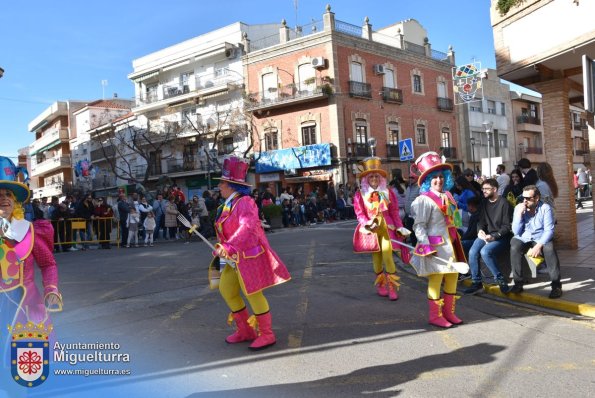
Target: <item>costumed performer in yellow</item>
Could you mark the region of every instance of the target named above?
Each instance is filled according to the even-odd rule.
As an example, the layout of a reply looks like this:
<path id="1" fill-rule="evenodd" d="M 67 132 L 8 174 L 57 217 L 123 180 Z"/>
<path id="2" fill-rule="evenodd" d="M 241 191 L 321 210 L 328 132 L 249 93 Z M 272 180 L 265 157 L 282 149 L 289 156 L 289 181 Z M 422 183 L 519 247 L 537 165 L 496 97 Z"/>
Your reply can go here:
<path id="1" fill-rule="evenodd" d="M 220 242 L 215 245 L 216 251 L 214 255 L 225 260 L 219 285 L 219 291 L 231 311 L 229 322 L 233 319 L 236 324 L 236 332 L 226 338 L 226 342 L 232 344 L 247 341 L 252 341 L 250 348 L 254 350 L 263 349 L 274 344 L 276 339 L 272 329 L 272 320 L 268 302 L 263 293 L 266 288 L 286 282 L 291 278 L 286 267 L 278 256 L 271 248 L 262 228 L 256 204 L 250 195 L 251 185 L 245 181 L 249 164 L 242 159 L 233 156 L 224 160 L 221 180 L 218 186 L 225 203 L 218 208 L 215 224 L 217 237 Z M 244 295 L 255 315 L 256 323 L 249 321 L 250 315 L 240 292 Z"/>
<path id="2" fill-rule="evenodd" d="M 394 192 L 387 187 L 387 172 L 381 168 L 381 159 L 377 157 L 368 157 L 361 162 L 360 189 L 354 196 L 354 209 L 358 222 L 353 238 L 353 248 L 355 253 L 372 253 L 373 269 L 376 275 L 375 283 L 377 294 L 383 297 L 388 296 L 391 301 L 398 300 L 399 278 L 396 273 L 396 268 L 393 256 L 393 250 L 401 251 L 401 255 L 407 263 L 409 254 L 408 249 L 400 246 L 390 239 L 404 241 L 403 237 L 408 235 L 409 231 L 404 228 L 399 213 L 398 200 Z"/>
<path id="3" fill-rule="evenodd" d="M 451 165 L 444 163 L 444 159 L 435 152 L 425 152 L 415 162 L 420 174 L 418 181 L 420 188 L 420 195 L 413 202 L 411 206 L 411 212 L 414 219 L 413 230 L 418 240 L 414 253 L 410 262 L 419 276 L 427 276 L 428 280 L 429 323 L 436 326 L 447 328 L 463 322 L 455 314 L 455 296 L 457 288 L 458 272 L 452 265 L 437 260 L 435 256 L 448 260 L 460 262 L 466 262 L 464 253 L 457 230 L 461 223 L 461 218 L 457 208 L 456 202 L 449 190 L 454 184 Z M 444 293 L 441 297 L 441 288 L 444 281 Z"/>

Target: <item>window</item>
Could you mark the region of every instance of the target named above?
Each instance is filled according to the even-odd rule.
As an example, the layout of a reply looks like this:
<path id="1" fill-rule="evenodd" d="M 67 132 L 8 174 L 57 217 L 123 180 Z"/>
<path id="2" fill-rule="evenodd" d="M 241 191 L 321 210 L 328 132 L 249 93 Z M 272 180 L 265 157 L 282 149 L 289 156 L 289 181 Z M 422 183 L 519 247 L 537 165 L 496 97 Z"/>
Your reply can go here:
<path id="1" fill-rule="evenodd" d="M 395 80 L 394 75 L 394 71 L 390 69 L 385 69 L 384 80 L 384 87 L 392 88 L 396 88 Z"/>
<path id="2" fill-rule="evenodd" d="M 154 85 L 146 86 L 146 101 L 151 102 L 155 101 L 157 100 L 158 86 L 157 84 L 152 84 Z"/>
<path id="3" fill-rule="evenodd" d="M 150 172 L 149 170 L 150 175 L 157 175 L 162 174 L 161 155 L 161 151 L 155 151 L 149 153 L 149 164 Z"/>
<path id="4" fill-rule="evenodd" d="M 302 129 L 302 145 L 311 145 L 316 144 L 316 125 L 310 125 L 308 126 L 303 126 Z"/>
<path id="5" fill-rule="evenodd" d="M 183 162 L 182 166 L 184 171 L 194 170 L 196 167 L 195 161 L 197 156 L 198 150 L 198 144 L 189 144 L 184 146 L 183 151 Z"/>
<path id="6" fill-rule="evenodd" d="M 507 136 L 506 134 L 499 134 L 499 148 L 506 148 L 508 147 L 508 143 Z"/>
<path id="7" fill-rule="evenodd" d="M 358 144 L 362 144 L 367 145 L 367 125 L 363 123 L 357 123 L 356 126 L 356 143 Z"/>
<path id="8" fill-rule="evenodd" d="M 423 90 L 421 76 L 417 74 L 414 74 L 413 77 L 413 91 L 416 93 L 423 93 Z"/>
<path id="9" fill-rule="evenodd" d="M 235 149 L 233 139 L 233 137 L 224 137 L 219 143 L 218 148 L 218 152 L 221 154 L 229 154 L 233 153 Z"/>
<path id="10" fill-rule="evenodd" d="M 298 70 L 299 91 L 307 91 L 311 92 L 315 90 L 316 84 L 316 75 L 315 70 L 310 63 L 299 65 Z"/>
<path id="11" fill-rule="evenodd" d="M 450 132 L 449 128 L 443 128 L 441 132 L 441 146 L 444 148 L 449 148 L 451 147 L 450 136 Z"/>
<path id="12" fill-rule="evenodd" d="M 441 98 L 447 98 L 447 94 L 446 83 L 444 82 L 438 82 L 437 86 L 438 92 L 438 97 Z"/>
<path id="13" fill-rule="evenodd" d="M 189 87 L 190 81 L 193 75 L 193 72 L 185 72 L 180 75 L 180 86 L 182 86 L 182 90 L 184 94 L 189 92 Z"/>
<path id="14" fill-rule="evenodd" d="M 418 124 L 416 128 L 416 140 L 417 144 L 427 144 L 426 137 L 426 129 L 425 125 L 421 124 Z"/>
<path id="15" fill-rule="evenodd" d="M 391 145 L 398 146 L 399 140 L 399 124 L 395 122 L 390 122 L 388 126 L 388 142 L 387 140 L 388 145 Z"/>
<path id="16" fill-rule="evenodd" d="M 470 110 L 473 112 L 482 112 L 482 109 L 481 102 L 477 101 L 479 102 L 470 103 Z"/>
<path id="17" fill-rule="evenodd" d="M 272 129 L 266 132 L 265 133 L 265 149 L 266 151 L 277 150 L 278 148 L 278 132 L 276 129 Z"/>
<path id="18" fill-rule="evenodd" d="M 183 126 L 189 126 L 194 125 L 194 127 L 198 127 L 197 124 L 196 110 L 195 106 L 190 108 L 182 109 L 181 114 L 181 120 L 180 124 Z"/>
<path id="19" fill-rule="evenodd" d="M 500 114 L 504 116 L 506 115 L 506 108 L 505 103 L 501 102 L 500 105 Z"/>
<path id="20" fill-rule="evenodd" d="M 529 113 L 530 117 L 537 118 L 538 118 L 538 113 L 537 104 L 529 104 Z"/>
<path id="21" fill-rule="evenodd" d="M 492 114 L 496 114 L 496 106 L 494 101 L 488 100 L 487 101 L 487 109 L 488 113 Z"/>
<path id="22" fill-rule="evenodd" d="M 350 67 L 350 69 L 351 81 L 362 82 L 364 82 L 362 64 L 358 62 L 351 62 Z"/>
<path id="23" fill-rule="evenodd" d="M 262 75 L 262 79 L 263 97 L 268 100 L 276 98 L 277 85 L 276 83 L 275 76 L 271 73 L 266 73 Z"/>

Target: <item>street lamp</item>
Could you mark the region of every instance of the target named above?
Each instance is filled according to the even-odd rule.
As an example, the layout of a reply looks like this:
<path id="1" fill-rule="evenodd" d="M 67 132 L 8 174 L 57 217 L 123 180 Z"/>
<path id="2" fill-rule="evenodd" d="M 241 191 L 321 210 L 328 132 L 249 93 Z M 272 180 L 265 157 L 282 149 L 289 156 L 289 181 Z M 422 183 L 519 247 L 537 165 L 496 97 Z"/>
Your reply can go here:
<path id="1" fill-rule="evenodd" d="M 370 149 L 371 156 L 373 157 L 374 155 L 374 150 L 376 146 L 376 138 L 372 137 L 370 137 L 369 139 L 368 137 L 367 143 Z"/>
<path id="2" fill-rule="evenodd" d="M 474 148 L 475 142 L 475 138 L 471 137 L 470 140 L 470 144 L 472 148 L 472 165 L 473 163 L 472 169 L 474 170 L 476 169 L 475 164 Z"/>
<path id="3" fill-rule="evenodd" d="M 491 134 L 493 125 L 493 121 L 484 121 L 482 124 L 484 127 L 487 136 L 488 142 L 488 178 L 491 178 L 492 174 L 491 163 Z"/>

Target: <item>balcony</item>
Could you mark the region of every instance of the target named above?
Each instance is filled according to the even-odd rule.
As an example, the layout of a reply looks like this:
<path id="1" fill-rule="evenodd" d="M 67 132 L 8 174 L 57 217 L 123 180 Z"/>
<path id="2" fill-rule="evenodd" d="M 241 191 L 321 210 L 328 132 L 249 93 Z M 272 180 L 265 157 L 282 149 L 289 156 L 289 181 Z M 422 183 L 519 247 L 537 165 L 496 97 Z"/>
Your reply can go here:
<path id="1" fill-rule="evenodd" d="M 320 79 L 316 79 L 313 83 L 300 85 L 290 84 L 277 88 L 273 87 L 264 92 L 248 94 L 246 108 L 251 111 L 279 108 L 327 98 L 332 94 L 333 90 L 332 86 L 328 83 L 323 83 Z"/>
<path id="2" fill-rule="evenodd" d="M 590 152 L 589 150 L 579 149 L 575 149 L 574 151 L 574 155 L 577 156 L 583 156 L 589 154 Z"/>
<path id="3" fill-rule="evenodd" d="M 437 97 L 437 106 L 438 110 L 443 111 L 453 111 L 454 107 L 453 102 L 454 101 L 449 98 L 445 98 Z"/>
<path id="4" fill-rule="evenodd" d="M 527 116 L 528 115 L 522 115 L 516 117 L 517 123 L 517 132 L 525 132 L 540 133 L 543 131 L 543 127 L 539 118 Z"/>
<path id="5" fill-rule="evenodd" d="M 48 159 L 40 163 L 36 163 L 32 162 L 31 167 L 31 173 L 33 177 L 42 175 L 55 170 L 66 167 L 71 167 L 71 162 L 69 156 L 56 156 L 56 157 Z"/>
<path id="6" fill-rule="evenodd" d="M 398 145 L 396 144 L 387 144 L 387 157 L 392 158 L 400 158 L 399 149 Z"/>
<path id="7" fill-rule="evenodd" d="M 349 81 L 349 96 L 351 97 L 371 99 L 372 97 L 371 88 L 371 84 L 361 82 L 353 81 Z"/>
<path id="8" fill-rule="evenodd" d="M 92 189 L 96 190 L 109 188 L 117 186 L 116 176 L 112 175 L 108 175 L 106 174 L 101 176 L 97 176 L 96 178 L 91 180 L 92 184 Z"/>
<path id="9" fill-rule="evenodd" d="M 403 94 L 401 89 L 391 88 L 387 87 L 383 87 L 382 90 L 382 95 L 383 101 L 387 103 L 391 103 L 402 104 L 403 102 Z"/>
<path id="10" fill-rule="evenodd" d="M 448 159 L 456 159 L 457 157 L 457 148 L 455 147 L 442 147 L 442 155 L 446 157 Z"/>
<path id="11" fill-rule="evenodd" d="M 163 98 L 166 99 L 176 97 L 185 94 L 189 93 L 189 85 L 165 85 L 162 87 L 163 91 Z"/>
<path id="12" fill-rule="evenodd" d="M 69 134 L 66 128 L 59 129 L 55 128 L 48 131 L 41 137 L 32 143 L 29 147 L 29 155 L 32 156 L 40 152 L 43 152 L 63 142 L 67 142 L 69 138 Z"/>
<path id="13" fill-rule="evenodd" d="M 90 159 L 92 163 L 95 162 L 108 158 L 113 158 L 116 154 L 115 148 L 112 145 L 97 149 L 91 151 L 90 155 L 91 159 Z"/>
<path id="14" fill-rule="evenodd" d="M 57 183 L 55 184 L 51 184 L 43 187 L 32 189 L 32 197 L 37 198 L 57 196 L 63 196 L 63 183 Z"/>
<path id="15" fill-rule="evenodd" d="M 523 152 L 526 154 L 543 154 L 543 148 L 541 147 L 524 147 L 524 148 Z"/>

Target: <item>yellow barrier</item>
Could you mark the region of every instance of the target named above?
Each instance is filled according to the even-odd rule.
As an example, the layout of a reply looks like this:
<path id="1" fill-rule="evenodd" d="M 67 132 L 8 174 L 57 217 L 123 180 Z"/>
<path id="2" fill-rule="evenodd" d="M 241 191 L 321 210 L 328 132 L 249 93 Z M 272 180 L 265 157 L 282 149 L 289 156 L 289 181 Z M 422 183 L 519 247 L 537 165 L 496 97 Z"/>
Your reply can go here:
<path id="1" fill-rule="evenodd" d="M 57 250 L 61 245 L 63 250 L 68 249 L 71 245 L 80 244 L 102 244 L 106 243 L 115 244 L 118 248 L 120 245 L 120 226 L 119 220 L 111 217 L 96 217 L 90 220 L 86 220 L 81 218 L 73 218 L 58 220 L 52 220 L 51 222 L 54 229 L 54 245 Z M 77 240 L 81 233 L 86 237 L 82 239 Z M 87 236 L 90 227 L 91 237 Z M 69 246 L 65 248 L 62 246 Z"/>

